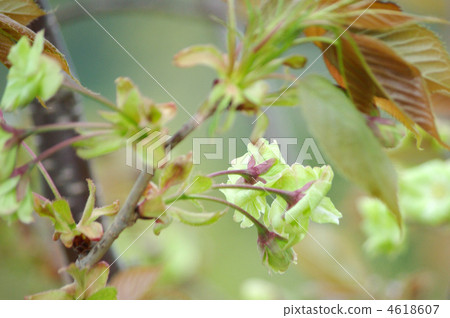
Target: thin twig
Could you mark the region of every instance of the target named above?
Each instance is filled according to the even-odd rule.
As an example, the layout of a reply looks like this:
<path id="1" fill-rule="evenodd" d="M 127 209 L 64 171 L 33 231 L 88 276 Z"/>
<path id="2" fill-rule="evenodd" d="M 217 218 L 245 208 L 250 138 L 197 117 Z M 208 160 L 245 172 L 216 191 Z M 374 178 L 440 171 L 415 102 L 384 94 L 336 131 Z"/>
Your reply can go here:
<path id="1" fill-rule="evenodd" d="M 153 177 L 153 175 L 143 171 L 140 174 L 123 206 L 122 207 L 112 223 L 105 232 L 102 238 L 92 249 L 87 255 L 79 259 L 76 264 L 81 269 L 92 266 L 102 259 L 103 255 L 107 252 L 113 243 L 123 230 L 135 223 L 138 218 L 138 215 L 135 210 L 142 195 Z M 189 135 L 194 130 L 209 117 L 210 117 L 213 111 L 208 111 L 205 113 L 200 111 L 196 116 L 192 117 L 190 121 L 185 124 L 181 129 L 166 142 L 165 149 L 169 151 L 177 145 Z"/>
<path id="2" fill-rule="evenodd" d="M 56 185 L 46 169 L 42 163 L 43 162 L 38 162 L 37 165 L 41 173 L 55 197 L 55 198 L 60 199 L 62 197 L 58 190 Z M 37 156 L 29 146 L 24 142 L 22 142 L 22 145 L 31 156 L 34 160 L 38 157 Z"/>
<path id="3" fill-rule="evenodd" d="M 78 135 L 68 139 L 58 144 L 57 144 L 41 153 L 29 163 L 25 165 L 30 165 L 35 164 L 51 156 L 55 153 L 67 147 L 72 145 L 77 142 L 95 137 L 99 136 L 106 133 L 102 131 L 98 131 L 96 132 L 84 135 Z"/>
<path id="4" fill-rule="evenodd" d="M 29 129 L 25 130 L 23 134 L 18 139 L 23 140 L 33 135 L 46 133 L 51 132 L 69 130 L 84 129 L 82 128 L 89 129 L 106 129 L 114 127 L 109 123 L 101 123 L 79 122 L 68 122 L 64 123 L 59 123 L 47 124 L 39 126 L 35 126 Z"/>

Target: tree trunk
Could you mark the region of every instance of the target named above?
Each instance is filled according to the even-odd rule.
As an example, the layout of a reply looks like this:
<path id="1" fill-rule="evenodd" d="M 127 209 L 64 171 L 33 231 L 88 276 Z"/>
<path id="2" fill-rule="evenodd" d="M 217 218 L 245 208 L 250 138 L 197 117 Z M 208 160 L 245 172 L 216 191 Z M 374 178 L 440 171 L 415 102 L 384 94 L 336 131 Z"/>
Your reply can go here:
<path id="1" fill-rule="evenodd" d="M 44 165 L 55 183 L 62 196 L 69 201 L 75 221 L 80 219 L 89 194 L 86 179 L 93 177 L 88 162 L 78 157 L 74 149 L 70 147 L 67 147 L 53 155 L 52 157 L 44 161 Z M 80 97 L 66 89 L 60 89 L 56 95 L 46 103 L 48 109 L 44 109 L 36 99 L 32 104 L 32 114 L 34 125 L 43 125 L 55 123 L 74 122 L 81 121 L 83 112 Z M 62 37 L 61 31 L 58 23 L 47 0 L 38 0 L 37 2 L 45 11 L 50 13 L 34 21 L 29 27 L 35 31 L 45 29 L 45 38 L 58 48 L 65 56 L 74 73 L 74 69 L 71 60 Z M 36 140 L 39 151 L 41 152 L 77 134 L 73 131 L 69 130 L 67 131 L 61 131 L 45 133 L 38 136 Z M 75 262 L 79 255 L 73 250 L 64 248 L 68 262 Z M 43 183 L 43 190 L 46 197 L 53 198 L 53 195 L 48 185 Z M 116 259 L 110 250 L 103 258 L 110 264 Z M 116 262 L 110 269 L 112 274 L 117 268 Z"/>

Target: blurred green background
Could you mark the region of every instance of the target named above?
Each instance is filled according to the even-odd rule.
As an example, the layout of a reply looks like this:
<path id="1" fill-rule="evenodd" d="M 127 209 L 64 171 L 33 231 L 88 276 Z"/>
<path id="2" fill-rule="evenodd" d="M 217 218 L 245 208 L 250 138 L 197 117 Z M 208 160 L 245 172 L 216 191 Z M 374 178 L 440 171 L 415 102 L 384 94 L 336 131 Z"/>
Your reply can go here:
<path id="1" fill-rule="evenodd" d="M 261 263 L 256 246 L 256 234 L 254 229 L 241 230 L 231 217 L 231 213 L 215 224 L 207 227 L 193 228 L 175 223 L 156 238 L 150 229 L 122 255 L 119 261 L 125 272 L 114 281 L 127 287 L 122 290 L 129 297 L 183 299 L 215 299 L 284 298 L 323 299 L 331 298 L 368 299 L 368 294 L 350 277 L 349 273 L 376 298 L 432 298 L 445 299 L 449 297 L 450 265 L 449 228 L 418 226 L 410 229 L 411 241 L 408 248 L 396 257 L 369 257 L 363 250 L 364 237 L 360 228 L 360 218 L 354 203 L 361 192 L 337 176 L 330 195 L 343 215 L 341 225 L 311 225 L 310 232 L 320 244 L 308 236 L 297 247 L 298 265 L 292 267 L 283 275 L 270 275 Z M 224 14 L 224 5 L 220 0 L 200 1 L 148 1 L 148 8 L 133 9 L 131 0 L 123 10 L 108 11 L 108 1 L 82 1 L 104 27 L 124 47 L 192 114 L 208 93 L 214 78 L 213 72 L 205 68 L 178 69 L 172 65 L 172 56 L 183 48 L 195 44 L 212 43 L 223 49 L 225 33 L 222 26 L 212 20 L 208 13 Z M 143 94 L 159 102 L 172 100 L 95 22 L 79 9 L 74 1 L 52 0 L 51 2 L 60 21 L 63 33 L 81 83 L 113 100 L 115 92 L 114 79 L 120 76 L 128 76 L 139 86 Z M 0 299 L 21 299 L 26 295 L 61 286 L 62 278 L 57 272 L 65 261 L 58 244 L 51 241 L 51 229 L 47 221 L 38 220 L 31 226 L 0 224 Z M 94 160 L 95 175 L 105 203 L 118 199 L 123 202 L 137 174 L 136 170 L 125 165 L 125 153 L 121 152 Z M 297 137 L 300 141 L 310 136 L 297 108 L 278 108 L 267 111 L 272 122 L 266 137 Z M 399 1 L 408 12 L 450 18 L 450 2 L 445 0 L 407 0 Z M 124 232 L 114 246 L 115 252 L 120 253 L 147 228 L 149 222 L 139 222 L 136 226 Z M 224 138 L 247 137 L 251 131 L 252 118 L 238 116 L 233 128 L 225 134 Z M 205 160 L 195 168 L 204 173 L 228 168 L 228 155 L 225 150 L 224 160 Z M 98 104 L 85 99 L 84 108 L 87 119 L 97 119 Z M 188 120 L 189 115 L 179 107 L 177 118 L 170 124 L 171 132 Z M 449 27 L 439 25 L 436 29 L 448 44 L 450 40 Z M 189 138 L 176 149 L 176 153 L 185 153 L 193 147 Z M 317 49 L 310 47 L 301 51 L 313 61 L 319 53 Z M 321 62 L 317 62 L 308 72 L 327 74 Z M 245 145 L 237 140 L 237 156 L 245 153 Z M 207 127 L 203 127 L 192 136 L 207 136 Z M 290 153 L 297 154 L 300 149 L 301 144 L 289 146 Z M 3 88 L 6 69 L 2 67 L 1 77 Z M 205 152 L 213 149 L 202 147 Z M 314 161 L 303 163 L 313 165 Z"/>

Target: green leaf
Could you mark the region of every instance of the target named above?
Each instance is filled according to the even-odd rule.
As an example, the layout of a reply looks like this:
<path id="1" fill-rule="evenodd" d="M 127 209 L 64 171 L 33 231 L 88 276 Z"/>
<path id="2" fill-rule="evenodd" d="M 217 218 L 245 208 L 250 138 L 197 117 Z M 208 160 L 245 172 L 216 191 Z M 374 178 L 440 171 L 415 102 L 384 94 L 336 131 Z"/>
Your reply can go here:
<path id="1" fill-rule="evenodd" d="M 105 216 L 112 216 L 116 215 L 119 211 L 120 209 L 120 205 L 118 200 L 117 200 L 110 205 L 99 208 L 95 208 L 93 211 L 90 219 L 91 221 L 96 220 L 100 217 Z"/>
<path id="2" fill-rule="evenodd" d="M 52 290 L 44 292 L 28 296 L 25 297 L 26 300 L 74 300 L 74 298 L 66 292 L 62 290 Z"/>
<path id="3" fill-rule="evenodd" d="M 226 71 L 226 68 L 224 59 L 221 52 L 215 47 L 211 45 L 203 45 L 201 46 L 193 46 L 185 49 L 176 54 L 174 58 L 174 64 L 179 67 L 186 68 L 200 65 L 204 65 L 212 68 L 223 75 Z"/>
<path id="4" fill-rule="evenodd" d="M 80 270 L 77 268 L 75 264 L 71 264 L 67 271 L 75 280 L 78 285 L 77 292 L 77 297 L 82 294 L 83 299 L 87 299 L 106 286 L 107 281 L 109 273 L 109 265 L 105 262 L 101 262 L 88 269 Z"/>
<path id="5" fill-rule="evenodd" d="M 143 103 L 141 95 L 138 89 L 130 79 L 124 77 L 120 77 L 115 80 L 116 86 L 116 99 L 118 107 L 122 110 L 128 115 L 128 117 L 134 120 L 137 125 L 140 119 L 139 108 L 143 106 L 140 105 Z"/>
<path id="6" fill-rule="evenodd" d="M 11 48 L 13 46 L 24 36 L 33 42 L 37 36 L 33 31 L 17 21 L 4 14 L 0 14 L 0 28 L 3 32 L 0 32 L 0 60 L 5 66 L 10 67 L 11 65 L 7 58 Z M 44 49 L 43 53 L 48 57 L 54 59 L 67 74 L 71 76 L 70 70 L 67 62 L 63 55 L 48 41 L 44 39 Z"/>
<path id="7" fill-rule="evenodd" d="M 401 216 L 397 200 L 397 178 L 396 171 L 375 137 L 367 126 L 363 117 L 345 94 L 326 79 L 319 76 L 310 76 L 300 84 L 300 93 L 302 110 L 311 132 L 322 147 L 322 149 L 341 172 L 345 176 L 366 190 L 372 195 L 383 201 L 395 215 L 398 223 L 401 224 Z"/>
<path id="8" fill-rule="evenodd" d="M 36 294 L 35 295 L 27 296 L 26 299 L 63 299 L 67 300 L 74 299 L 116 299 L 116 295 L 117 293 L 113 287 L 105 287 L 106 285 L 109 273 L 109 265 L 104 262 L 100 262 L 89 268 L 79 269 L 73 262 L 67 267 L 62 269 L 61 271 L 66 271 L 74 280 L 74 281 L 58 290 L 53 290 Z"/>
<path id="9" fill-rule="evenodd" d="M 117 300 L 117 290 L 113 287 L 106 287 L 98 291 L 89 297 L 88 300 Z"/>
<path id="10" fill-rule="evenodd" d="M 17 216 L 20 222 L 28 224 L 32 222 L 33 220 L 33 196 L 31 189 L 31 188 L 28 183 L 26 187 L 26 193 L 23 199 L 22 199 L 17 211 Z"/>
<path id="11" fill-rule="evenodd" d="M 256 143 L 259 139 L 263 138 L 266 131 L 269 125 L 269 119 L 268 117 L 265 113 L 261 112 L 257 114 L 257 117 L 255 125 L 251 134 L 250 139 L 252 143 Z"/>
<path id="12" fill-rule="evenodd" d="M 78 142 L 73 145 L 76 149 L 79 156 L 84 159 L 90 159 L 102 156 L 108 154 L 117 150 L 123 147 L 125 143 L 124 137 L 120 135 L 113 131 L 112 133 L 91 138 Z"/>
<path id="13" fill-rule="evenodd" d="M 8 74 L 8 79 L 4 94 L 0 103 L 0 107 L 6 111 L 12 111 L 20 107 L 24 107 L 36 97 L 38 97 L 45 101 L 52 97 L 58 90 L 62 82 L 63 78 L 60 65 L 54 60 L 42 54 L 44 47 L 44 39 L 43 32 L 39 32 L 36 36 L 34 43 L 31 47 L 27 37 L 22 37 L 17 44 L 11 48 L 8 58 L 12 65 Z"/>
<path id="14" fill-rule="evenodd" d="M 8 143 L 14 135 L 4 130 L 0 124 L 0 167 L 3 167 L 0 170 L 0 182 L 1 182 L 10 176 L 14 169 L 16 163 L 17 153 L 19 148 L 17 143 L 10 145 Z"/>
<path id="15" fill-rule="evenodd" d="M 101 223 L 95 222 L 100 216 L 105 215 L 112 215 L 116 214 L 119 210 L 119 206 L 117 202 L 116 202 L 109 206 L 102 208 L 95 208 L 96 198 L 96 187 L 91 179 L 87 179 L 89 191 L 89 196 L 86 203 L 81 219 L 75 228 L 89 239 L 93 241 L 97 241 L 100 240 L 103 234 L 103 227 Z"/>
<path id="16" fill-rule="evenodd" d="M 193 180 L 194 180 L 191 185 L 186 191 L 185 193 L 186 195 L 193 194 L 197 194 L 205 192 L 209 190 L 212 186 L 213 182 L 211 178 L 204 176 L 199 175 L 193 178 Z"/>
<path id="17" fill-rule="evenodd" d="M 20 179 L 20 175 L 13 178 L 7 179 L 0 184 L 0 215 L 8 215 L 14 213 L 18 206 L 16 198 L 16 188 L 18 183 Z"/>
<path id="18" fill-rule="evenodd" d="M 76 225 L 71 213 L 70 207 L 67 201 L 63 199 L 60 199 L 53 202 L 47 200 L 42 202 L 36 195 L 34 198 L 34 208 L 37 214 L 43 217 L 48 217 L 54 225 L 55 231 L 54 236 L 54 240 L 61 239 L 61 242 L 68 248 L 72 247 L 73 243 L 73 239 L 80 233 L 76 229 Z"/>
<path id="19" fill-rule="evenodd" d="M 192 212 L 186 211 L 176 208 L 171 208 L 170 213 L 173 216 L 181 222 L 193 226 L 198 226 L 209 225 L 214 223 L 224 215 L 226 214 L 227 210 L 216 212 L 207 213 L 197 212 Z"/>
<path id="20" fill-rule="evenodd" d="M 73 219 L 69 203 L 64 199 L 60 199 L 55 201 L 51 204 L 54 210 L 56 218 L 64 224 L 66 224 L 70 226 L 71 226 L 76 223 Z"/>
<path id="21" fill-rule="evenodd" d="M 343 216 L 335 207 L 330 198 L 325 197 L 316 208 L 312 211 L 311 215 L 311 219 L 313 222 L 321 224 L 326 223 L 330 223 L 338 225 L 339 223 L 339 219 Z"/>
<path id="22" fill-rule="evenodd" d="M 300 69 L 304 67 L 307 61 L 307 58 L 301 55 L 291 55 L 283 60 L 283 65 L 287 66 L 294 69 Z"/>
<path id="23" fill-rule="evenodd" d="M 87 179 L 88 184 L 89 194 L 82 216 L 81 220 L 80 220 L 79 224 L 84 225 L 86 225 L 90 223 L 91 216 L 95 206 L 96 196 L 96 188 L 92 180 L 91 179 Z"/>
<path id="24" fill-rule="evenodd" d="M 24 223 L 29 223 L 33 220 L 32 216 L 33 208 L 33 198 L 28 180 L 22 179 L 27 177 L 18 175 L 0 182 L 0 217 L 1 217 L 9 222 L 15 221 L 18 219 Z M 23 189 L 23 193 L 19 196 L 20 191 L 19 190 L 21 182 L 26 182 Z"/>

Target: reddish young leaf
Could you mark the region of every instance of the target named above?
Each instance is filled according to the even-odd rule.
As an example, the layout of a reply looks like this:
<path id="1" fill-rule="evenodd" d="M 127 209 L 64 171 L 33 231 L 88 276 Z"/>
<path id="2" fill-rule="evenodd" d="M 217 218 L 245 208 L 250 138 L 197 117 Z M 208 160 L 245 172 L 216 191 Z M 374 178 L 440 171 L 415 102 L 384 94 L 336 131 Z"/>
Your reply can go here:
<path id="1" fill-rule="evenodd" d="M 337 9 L 332 11 L 333 16 L 331 19 L 338 23 L 343 27 L 346 28 L 351 26 L 351 29 L 372 30 L 384 30 L 419 22 L 444 22 L 438 18 L 414 16 L 403 12 L 402 11 L 399 6 L 391 2 L 367 0 L 362 0 L 354 3 L 345 4 L 344 1 Z M 338 4 L 339 0 L 323 0 L 323 7 Z"/>
<path id="2" fill-rule="evenodd" d="M 403 123 L 408 122 L 408 118 L 412 120 L 443 145 L 448 148 L 441 140 L 436 127 L 434 116 L 432 112 L 430 99 L 426 84 L 419 70 L 415 67 L 407 62 L 394 51 L 381 41 L 377 39 L 364 35 L 358 35 L 354 34 L 353 37 L 367 64 L 376 80 L 391 101 L 396 102 L 385 110 L 395 116 Z"/>
<path id="3" fill-rule="evenodd" d="M 113 277 L 110 284 L 116 288 L 118 293 L 117 298 L 120 300 L 134 300 L 145 299 L 147 295 L 159 277 L 160 275 L 160 269 L 156 268 L 148 267 L 138 267 L 134 268 L 128 269 L 117 274 Z"/>
<path id="4" fill-rule="evenodd" d="M 439 90 L 445 90 L 450 92 L 450 56 L 442 42 L 435 33 L 422 26 L 416 25 L 413 25 L 401 28 L 397 28 L 384 32 L 379 32 L 371 34 L 381 40 L 394 50 L 398 54 L 409 63 L 417 67 L 427 82 L 428 89 L 432 92 Z"/>
<path id="5" fill-rule="evenodd" d="M 328 48 L 329 44 L 320 43 L 316 43 L 324 52 L 324 61 L 330 73 L 340 86 L 347 89 L 352 100 L 358 109 L 362 112 L 367 114 L 376 115 L 376 109 L 373 103 L 373 96 L 383 96 L 383 94 L 370 75 L 357 52 L 348 39 L 344 35 L 336 45 Z M 325 29 L 318 27 L 312 27 L 305 30 L 305 35 L 310 36 L 323 36 L 328 33 Z"/>
<path id="6" fill-rule="evenodd" d="M 431 98 L 433 106 L 433 110 L 440 116 L 447 117 L 445 118 L 450 119 L 450 93 L 447 91 L 436 91 L 431 94 Z"/>
<path id="7" fill-rule="evenodd" d="M 319 44 L 320 48 L 325 51 L 324 56 L 325 62 L 330 72 L 339 85 L 347 89 L 353 101 L 360 111 L 369 114 L 374 113 L 374 104 L 397 119 L 416 135 L 419 141 L 421 139 L 414 124 L 417 124 L 444 146 L 449 147 L 443 143 L 438 134 L 433 113 L 431 107 L 432 103 L 429 94 L 429 82 L 436 85 L 437 81 L 441 86 L 450 72 L 437 70 L 433 61 L 428 64 L 420 64 L 423 70 L 428 70 L 429 81 L 425 81 L 421 72 L 418 68 L 411 64 L 385 43 L 381 40 L 368 35 L 349 33 L 342 37 L 336 45 L 328 49 L 325 44 Z M 308 36 L 322 36 L 326 30 L 317 27 L 307 29 L 305 33 Z M 417 48 L 417 55 L 410 54 L 410 60 L 423 61 L 423 56 Z"/>
<path id="8" fill-rule="evenodd" d="M 413 22 L 418 19 L 402 12 L 399 6 L 393 3 L 378 1 L 374 3 L 372 0 L 364 0 L 348 6 L 347 11 L 345 15 L 347 18 L 346 22 L 348 25 L 353 23 L 352 28 L 365 29 L 385 29 L 395 27 Z"/>
<path id="9" fill-rule="evenodd" d="M 15 0 L 2 0 L 0 3 L 0 13 L 4 14 L 21 24 L 26 25 L 35 19 L 45 14 L 33 0 L 23 0 L 19 1 Z"/>

